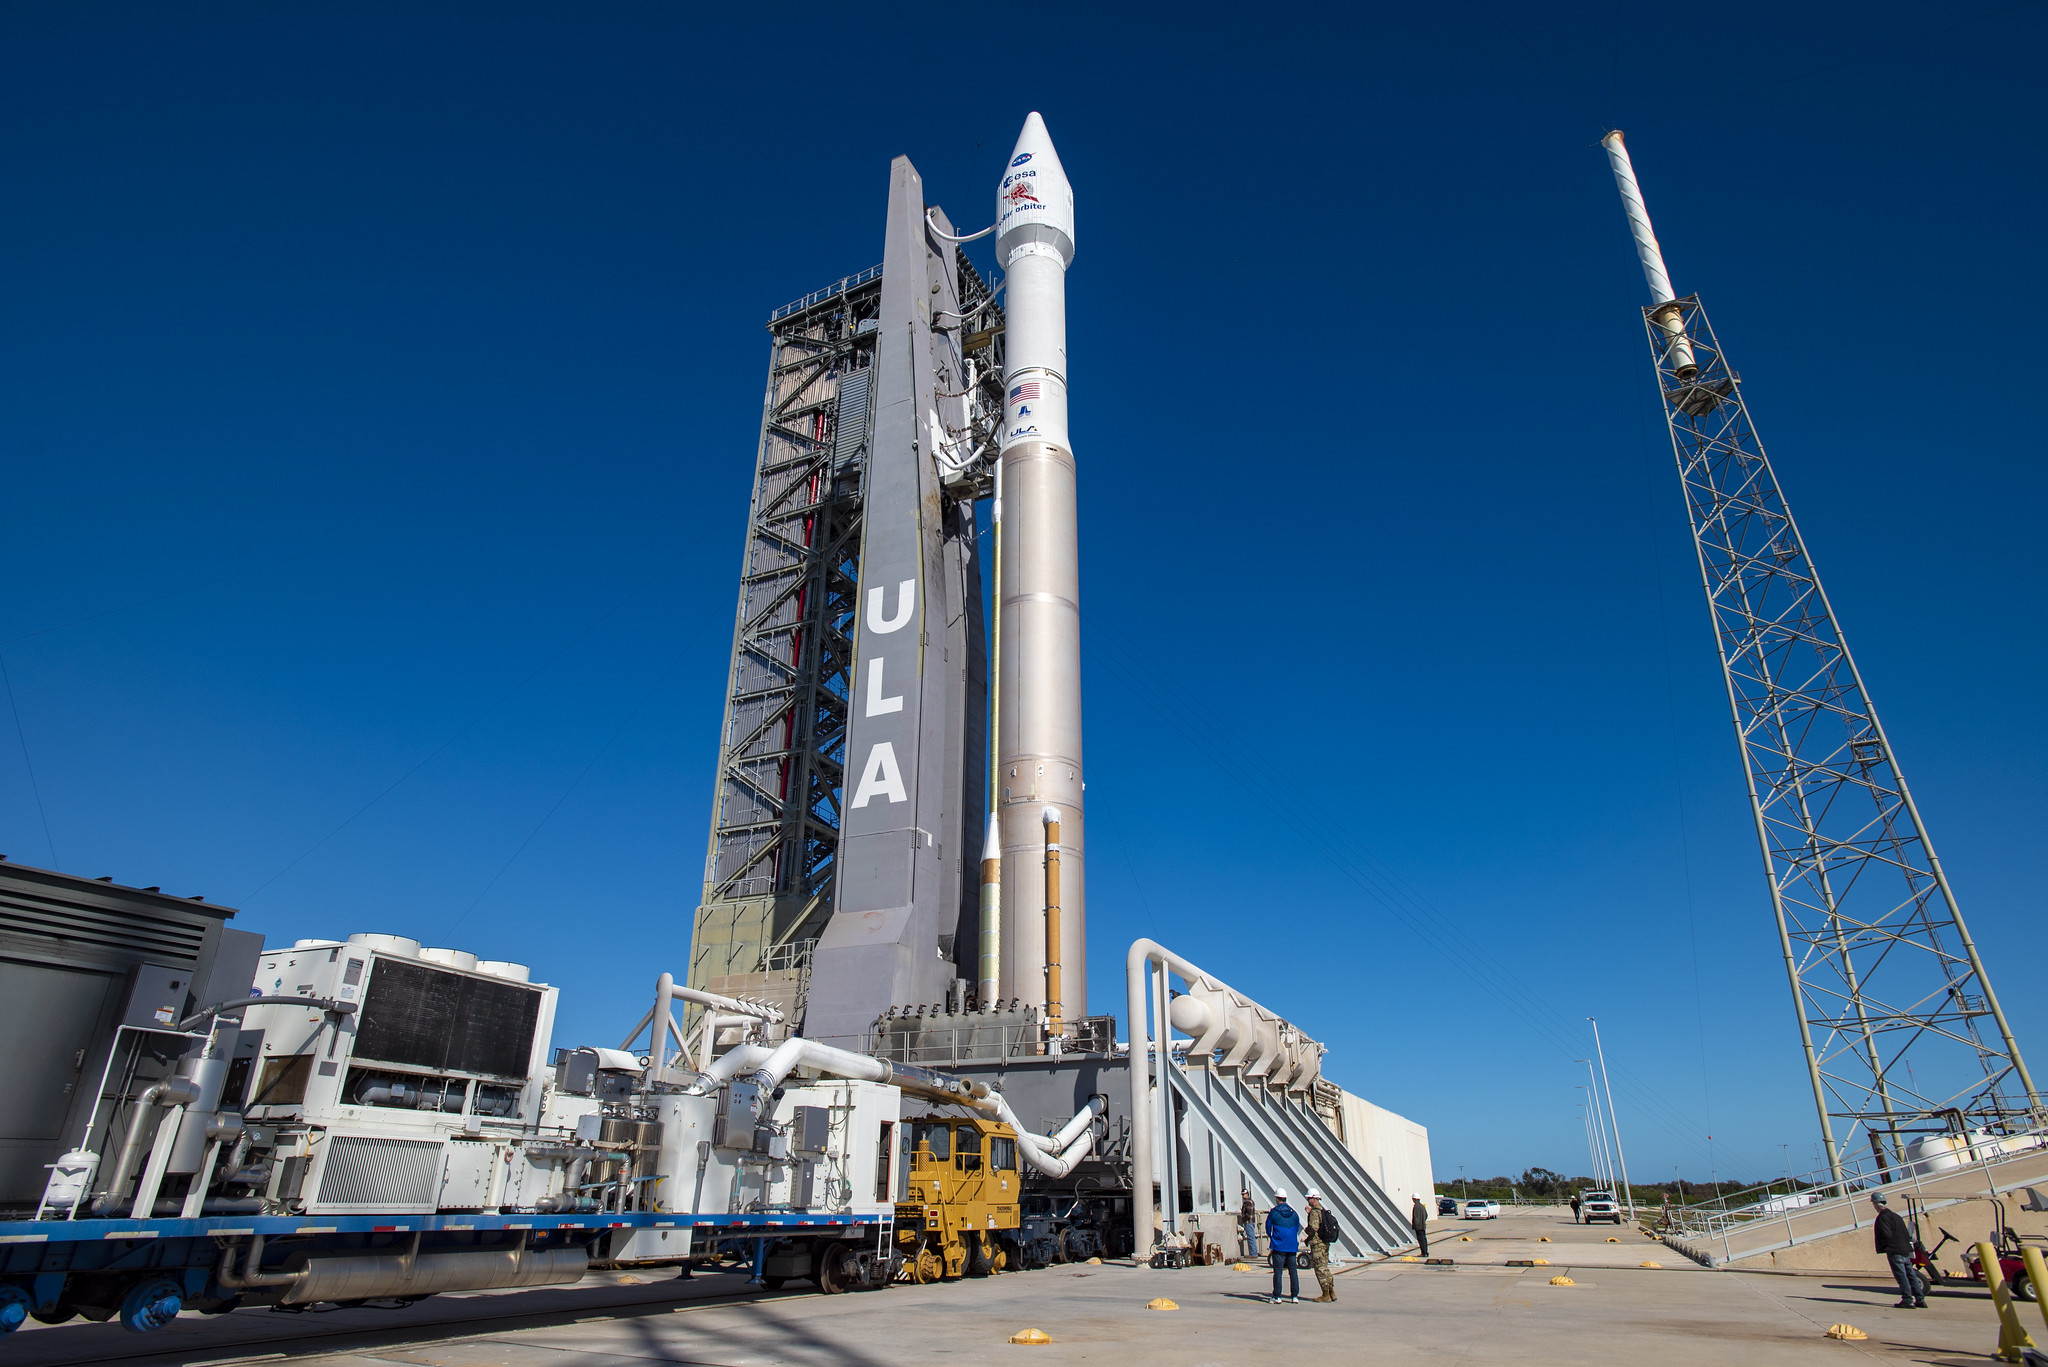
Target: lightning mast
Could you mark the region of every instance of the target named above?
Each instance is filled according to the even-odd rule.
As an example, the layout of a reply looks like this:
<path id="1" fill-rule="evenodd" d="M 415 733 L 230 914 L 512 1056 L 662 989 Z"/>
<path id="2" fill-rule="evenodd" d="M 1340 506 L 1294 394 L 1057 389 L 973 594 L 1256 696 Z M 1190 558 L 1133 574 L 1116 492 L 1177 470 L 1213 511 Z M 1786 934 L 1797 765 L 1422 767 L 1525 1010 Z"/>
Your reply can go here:
<path id="1" fill-rule="evenodd" d="M 1866 1143 L 1880 1178 L 1904 1160 L 1913 1136 L 1956 1128 L 2007 1132 L 2041 1122 L 2042 1104 L 1775 474 L 1752 425 L 1738 375 L 1729 367 L 1698 296 L 1676 297 L 1620 131 L 1603 139 L 1652 298 L 1644 318 L 1715 633 L 1831 1176 L 1839 1183 L 1858 1143 Z"/>

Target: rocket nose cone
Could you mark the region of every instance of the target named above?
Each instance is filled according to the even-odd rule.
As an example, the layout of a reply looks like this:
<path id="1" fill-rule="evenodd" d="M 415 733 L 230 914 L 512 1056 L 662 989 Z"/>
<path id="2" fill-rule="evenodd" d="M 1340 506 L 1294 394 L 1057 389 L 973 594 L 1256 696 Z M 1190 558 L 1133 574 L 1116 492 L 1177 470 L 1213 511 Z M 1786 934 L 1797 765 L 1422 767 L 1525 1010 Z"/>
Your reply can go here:
<path id="1" fill-rule="evenodd" d="M 1034 111 L 1028 115 L 1012 153 L 1008 168 L 1012 173 L 1029 166 L 1038 172 L 1038 179 L 1056 178 L 1064 185 L 1066 177 L 1059 156 L 1041 115 Z"/>
<path id="2" fill-rule="evenodd" d="M 1034 110 L 1027 117 L 1007 165 L 998 192 L 998 253 L 1007 263 L 1012 247 L 1028 241 L 1044 241 L 1054 246 L 1064 262 L 1071 262 L 1073 250 L 1074 193 L 1042 117 Z"/>

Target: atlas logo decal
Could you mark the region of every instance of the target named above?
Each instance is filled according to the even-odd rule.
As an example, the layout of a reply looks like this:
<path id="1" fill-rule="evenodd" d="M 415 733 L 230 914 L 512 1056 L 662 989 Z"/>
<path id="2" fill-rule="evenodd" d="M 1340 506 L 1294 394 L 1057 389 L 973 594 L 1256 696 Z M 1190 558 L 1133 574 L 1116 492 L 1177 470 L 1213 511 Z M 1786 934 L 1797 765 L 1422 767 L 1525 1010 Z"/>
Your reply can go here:
<path id="1" fill-rule="evenodd" d="M 1027 152 L 1021 153 L 1014 157 L 1010 165 L 1013 168 L 1021 166 L 1028 162 L 1032 159 L 1033 154 Z"/>
<path id="2" fill-rule="evenodd" d="M 1007 434 L 1011 438 L 1019 438 L 1037 435 L 1038 429 L 1034 424 L 1013 429 Z"/>
<path id="3" fill-rule="evenodd" d="M 1012 206 L 1021 206 L 1026 203 L 1036 206 L 1042 206 L 1042 202 L 1032 193 L 1029 185 L 1019 182 L 999 196 L 1003 202 Z"/>

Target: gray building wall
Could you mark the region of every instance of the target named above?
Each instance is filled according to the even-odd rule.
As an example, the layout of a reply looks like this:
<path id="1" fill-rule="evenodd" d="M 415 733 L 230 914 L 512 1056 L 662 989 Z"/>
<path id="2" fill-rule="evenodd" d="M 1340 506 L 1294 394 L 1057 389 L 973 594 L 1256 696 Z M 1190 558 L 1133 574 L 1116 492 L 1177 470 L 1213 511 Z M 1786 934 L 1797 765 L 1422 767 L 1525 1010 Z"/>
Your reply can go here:
<path id="1" fill-rule="evenodd" d="M 232 908 L 0 860 L 0 1050 L 0 1208 L 34 1207 L 48 1175 L 44 1166 L 80 1143 L 94 1108 L 96 1086 L 113 1055 L 109 1094 L 120 1092 L 124 1078 L 152 1079 L 166 1075 L 190 1043 L 173 1035 L 116 1034 L 139 973 L 149 982 L 151 1004 L 174 995 L 187 1013 L 211 1002 L 249 994 L 262 938 L 224 927 Z M 90 1147 L 105 1156 L 104 1135 L 116 1108 L 104 1106 Z"/>

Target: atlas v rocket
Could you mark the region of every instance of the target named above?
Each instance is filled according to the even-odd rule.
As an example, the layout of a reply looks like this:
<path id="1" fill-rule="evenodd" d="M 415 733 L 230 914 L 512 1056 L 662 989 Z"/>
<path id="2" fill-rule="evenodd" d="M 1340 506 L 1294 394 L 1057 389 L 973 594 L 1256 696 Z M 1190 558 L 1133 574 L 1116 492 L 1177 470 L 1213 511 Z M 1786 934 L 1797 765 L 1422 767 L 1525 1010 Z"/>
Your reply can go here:
<path id="1" fill-rule="evenodd" d="M 1004 410 L 999 444 L 1002 548 L 999 600 L 996 818 L 1001 854 L 999 967 L 992 976 L 985 961 L 979 979 L 998 981 L 997 996 L 1043 1001 L 1050 1033 L 1085 1014 L 1087 998 L 1085 942 L 1084 843 L 1076 464 L 1068 433 L 1065 273 L 1074 256 L 1074 194 L 1042 119 L 1030 113 L 1000 182 L 996 225 L 998 261 L 1006 273 L 1007 336 Z"/>
<path id="2" fill-rule="evenodd" d="M 966 338 L 994 333 L 969 298 L 957 245 L 985 234 L 956 235 L 907 158 L 893 163 L 879 307 L 873 322 L 872 402 L 832 914 L 815 944 L 802 1031 L 811 1038 L 856 1045 L 891 1010 L 1035 1013 L 1055 1042 L 1085 1015 L 1087 1002 L 1076 465 L 1068 434 L 1065 273 L 1074 253 L 1073 192 L 1041 117 L 1030 114 L 997 186 L 996 257 L 1004 278 L 1000 409 L 989 373 L 978 372 Z M 992 475 L 996 626 L 992 651 L 983 638 L 977 493 L 988 493 Z"/>

